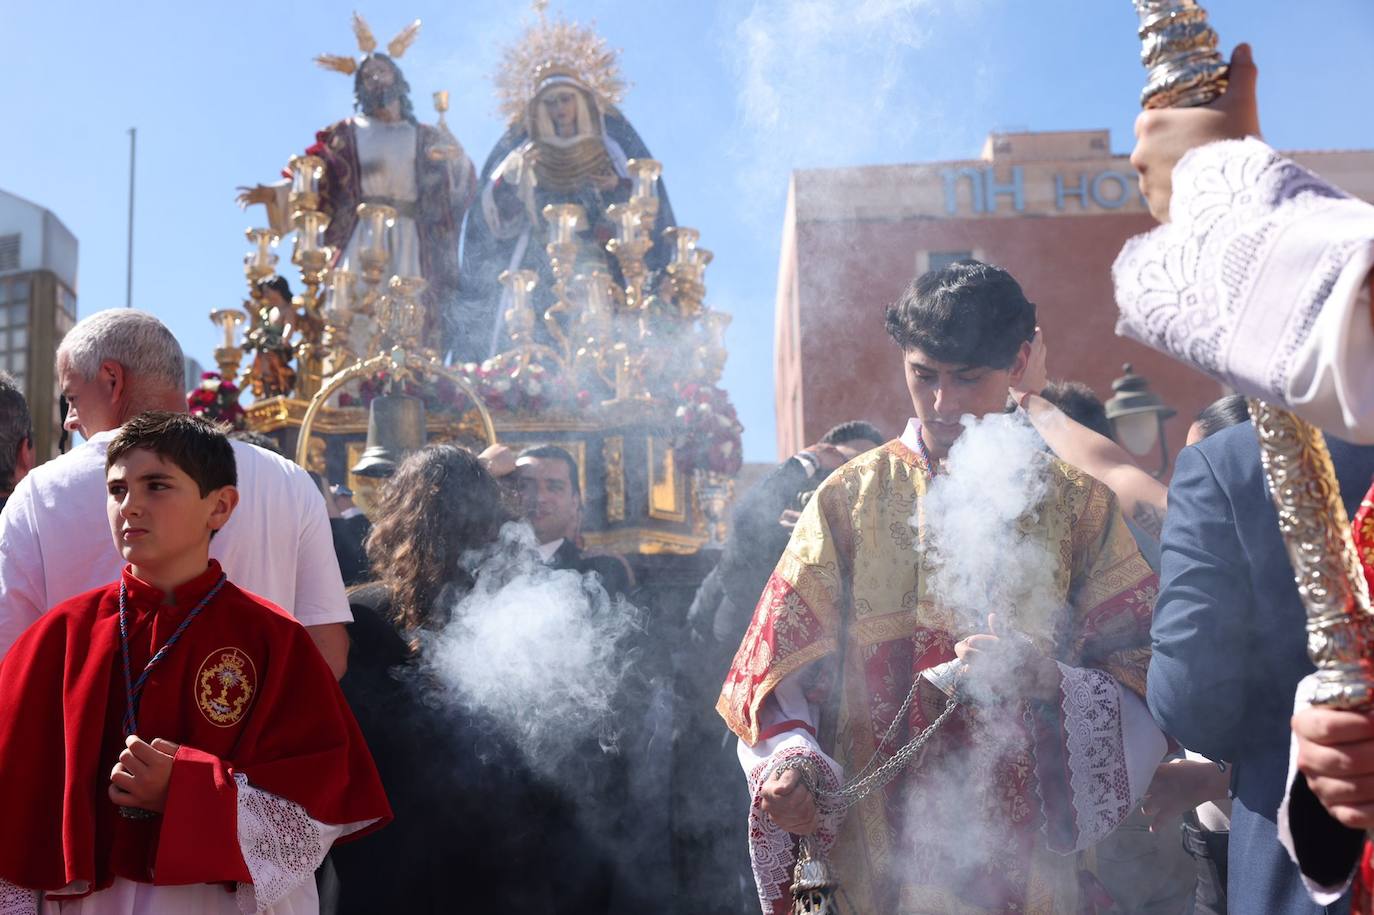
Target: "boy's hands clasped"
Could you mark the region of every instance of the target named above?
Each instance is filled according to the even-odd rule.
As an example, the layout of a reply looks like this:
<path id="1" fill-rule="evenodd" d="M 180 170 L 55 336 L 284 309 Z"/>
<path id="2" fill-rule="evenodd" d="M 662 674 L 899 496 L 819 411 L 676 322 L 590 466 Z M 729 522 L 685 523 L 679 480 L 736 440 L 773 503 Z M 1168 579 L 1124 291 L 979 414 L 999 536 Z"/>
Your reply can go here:
<path id="1" fill-rule="evenodd" d="M 126 740 L 126 745 L 111 773 L 109 795 L 116 804 L 125 807 L 139 808 L 161 814 L 165 806 L 175 755 L 180 745 L 158 737 L 149 744 L 136 735 L 130 735 Z"/>

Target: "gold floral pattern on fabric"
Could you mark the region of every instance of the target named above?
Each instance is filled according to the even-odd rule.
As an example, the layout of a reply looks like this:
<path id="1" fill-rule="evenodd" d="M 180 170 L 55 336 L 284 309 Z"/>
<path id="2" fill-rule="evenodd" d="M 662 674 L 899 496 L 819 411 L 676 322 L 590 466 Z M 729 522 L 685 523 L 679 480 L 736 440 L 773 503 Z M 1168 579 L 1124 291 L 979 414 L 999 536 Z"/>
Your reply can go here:
<path id="1" fill-rule="evenodd" d="M 930 577 L 923 552 L 920 508 L 929 480 L 916 455 L 897 441 L 848 463 L 824 482 L 803 512 L 786 551 L 769 580 L 722 690 L 717 708 L 732 730 L 751 745 L 759 739 L 758 713 L 769 692 L 786 676 L 824 657 L 837 674 L 829 691 L 820 688 L 822 747 L 851 774 L 867 765 L 920 670 L 951 660 L 955 641 L 963 636 L 952 612 L 926 591 Z M 852 808 L 830 857 L 848 893 L 865 912 L 945 911 L 944 902 L 960 900 L 951 912 L 1073 911 L 1076 904 L 1076 858 L 1045 850 L 1030 723 L 1016 716 L 960 708 L 927 746 L 920 760 L 885 789 Z M 1047 456 L 1048 495 L 1044 503 L 1017 524 L 1023 535 L 1044 540 L 1060 613 L 1056 619 L 1014 620 L 1043 651 L 1067 665 L 1100 668 L 1129 689 L 1143 691 L 1156 579 L 1136 548 L 1109 489 L 1082 472 Z M 1002 825 L 995 866 L 982 871 L 954 866 L 962 816 Z M 1006 751 L 978 763 L 997 790 L 960 799 L 949 811 L 935 802 L 968 781 L 969 754 L 961 751 L 992 727 Z M 922 693 L 884 753 L 892 752 L 937 715 L 944 700 Z"/>

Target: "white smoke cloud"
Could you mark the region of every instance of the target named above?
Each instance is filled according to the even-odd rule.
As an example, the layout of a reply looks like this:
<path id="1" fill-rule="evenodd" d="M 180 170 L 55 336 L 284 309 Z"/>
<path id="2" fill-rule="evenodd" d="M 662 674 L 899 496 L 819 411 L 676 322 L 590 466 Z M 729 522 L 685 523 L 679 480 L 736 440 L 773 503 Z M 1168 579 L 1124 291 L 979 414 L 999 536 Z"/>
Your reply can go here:
<path id="1" fill-rule="evenodd" d="M 621 600 L 612 601 L 594 577 L 548 567 L 536 552 L 533 532 L 526 523 L 510 523 L 503 527 L 499 542 L 487 552 L 466 558 L 465 567 L 477 569 L 475 587 L 456 604 L 451 621 L 424 651 L 434 673 L 458 703 L 490 714 L 536 770 L 552 775 L 593 737 L 608 751 L 616 745 L 619 727 L 614 712 L 625 673 L 634 660 L 625 640 L 639 631 L 638 611 Z"/>
<path id="2" fill-rule="evenodd" d="M 985 632 L 989 612 L 1022 633 L 1052 640 L 1056 618 L 1062 608 L 1054 593 L 1057 557 L 1049 554 L 1044 538 L 1026 535 L 1037 520 L 1048 486 L 1046 457 L 1042 440 L 1021 413 L 963 417 L 965 430 L 948 453 L 944 473 L 936 477 L 922 503 L 925 561 L 929 567 L 929 594 L 951 613 L 966 632 Z"/>
<path id="3" fill-rule="evenodd" d="M 739 127 L 737 155 L 757 163 L 755 168 L 841 166 L 884 160 L 883 151 L 903 146 L 921 131 L 929 130 L 929 100 L 921 99 L 921 51 L 932 39 L 939 16 L 981 8 L 985 0 L 962 0 L 954 5 L 925 0 L 757 0 L 727 33 L 725 52 L 736 72 Z M 744 168 L 739 175 L 742 186 L 753 193 L 776 192 L 778 187 L 761 188 L 756 174 Z"/>

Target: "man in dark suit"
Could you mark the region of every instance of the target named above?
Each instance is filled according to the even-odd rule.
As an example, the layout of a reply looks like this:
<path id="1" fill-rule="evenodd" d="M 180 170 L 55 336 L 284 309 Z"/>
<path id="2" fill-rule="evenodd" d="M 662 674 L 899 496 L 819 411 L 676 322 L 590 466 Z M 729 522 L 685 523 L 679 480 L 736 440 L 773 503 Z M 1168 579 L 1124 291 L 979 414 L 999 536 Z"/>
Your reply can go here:
<path id="1" fill-rule="evenodd" d="M 545 559 L 554 568 L 596 573 L 609 595 L 628 594 L 632 588 L 630 572 L 624 560 L 614 556 L 584 553 L 574 540 L 580 524 L 582 503 L 577 462 L 566 450 L 551 444 L 524 450 L 516 459 L 514 477 L 526 519 L 531 523 Z"/>
<path id="2" fill-rule="evenodd" d="M 1263 477 L 1254 427 L 1243 422 L 1182 451 L 1172 483 L 1163 533 L 1161 587 L 1152 625 L 1153 655 L 1148 677 L 1148 705 L 1162 728 L 1190 749 L 1232 766 L 1233 809 L 1229 855 L 1228 904 L 1235 912 L 1306 913 L 1347 911 L 1348 897 L 1325 909 L 1308 899 L 1298 872 L 1277 840 L 1276 814 L 1285 792 L 1294 691 L 1300 679 L 1314 669 L 1305 651 L 1305 616 Z M 1374 446 L 1359 447 L 1328 438 L 1344 499 L 1352 514 L 1374 471 Z"/>
<path id="3" fill-rule="evenodd" d="M 570 569 L 581 573 L 596 572 L 608 594 L 614 598 L 618 594 L 628 595 L 634 586 L 632 572 L 622 556 L 584 553 L 575 541 L 581 523 L 582 501 L 577 461 L 564 449 L 551 445 L 533 447 L 516 454 L 507 446 L 498 444 L 488 448 L 479 457 L 485 467 L 495 477 L 513 485 L 519 497 L 522 515 L 532 526 L 540 551 L 546 563 L 557 569 Z"/>

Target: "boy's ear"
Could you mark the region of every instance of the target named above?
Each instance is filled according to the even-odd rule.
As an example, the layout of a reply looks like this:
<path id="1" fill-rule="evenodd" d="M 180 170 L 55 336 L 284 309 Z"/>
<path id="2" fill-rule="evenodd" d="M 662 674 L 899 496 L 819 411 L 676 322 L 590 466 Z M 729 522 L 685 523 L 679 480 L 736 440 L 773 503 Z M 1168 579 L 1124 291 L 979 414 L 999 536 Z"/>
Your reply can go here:
<path id="1" fill-rule="evenodd" d="M 240 500 L 236 486 L 228 485 L 213 491 L 206 497 L 211 500 L 212 508 L 208 521 L 208 525 L 212 531 L 218 531 L 226 524 Z"/>

